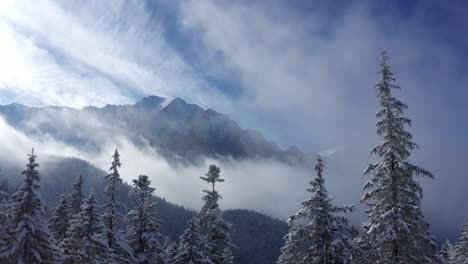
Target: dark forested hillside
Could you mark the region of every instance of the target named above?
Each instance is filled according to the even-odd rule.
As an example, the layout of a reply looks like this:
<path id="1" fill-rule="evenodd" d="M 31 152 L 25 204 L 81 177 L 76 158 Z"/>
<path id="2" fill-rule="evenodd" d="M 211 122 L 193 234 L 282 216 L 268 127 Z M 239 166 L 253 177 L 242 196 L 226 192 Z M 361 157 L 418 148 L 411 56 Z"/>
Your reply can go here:
<path id="1" fill-rule="evenodd" d="M 283 238 L 286 234 L 288 230 L 286 223 L 253 211 L 240 209 L 236 209 L 234 210 L 226 210 L 223 215 L 225 219 L 234 224 L 234 229 L 233 238 L 234 244 L 238 245 L 239 249 L 235 254 L 236 263 L 249 263 L 253 264 L 260 263 L 275 263 L 280 253 L 280 249 L 284 243 Z"/>

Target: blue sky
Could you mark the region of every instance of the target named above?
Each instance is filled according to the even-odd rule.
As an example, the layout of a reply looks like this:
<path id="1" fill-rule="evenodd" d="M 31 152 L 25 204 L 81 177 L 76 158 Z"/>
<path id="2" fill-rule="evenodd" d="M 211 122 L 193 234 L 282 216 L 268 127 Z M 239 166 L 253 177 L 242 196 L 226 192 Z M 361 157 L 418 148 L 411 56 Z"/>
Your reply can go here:
<path id="1" fill-rule="evenodd" d="M 421 149 L 415 152 L 414 160 L 434 172 L 437 180 L 425 182 L 427 214 L 441 222 L 455 219 L 450 223 L 459 224 L 468 212 L 464 188 L 468 183 L 466 172 L 468 121 L 468 79 L 467 75 L 468 39 L 465 16 L 468 6 L 465 1 L 250 1 L 119 1 L 54 1 L 50 0 L 26 1 L 5 0 L 0 2 L 0 104 L 17 102 L 29 105 L 62 105 L 76 107 L 96 105 L 132 103 L 150 94 L 166 97 L 180 96 L 186 100 L 228 114 L 243 126 L 262 131 L 267 138 L 277 141 L 282 146 L 297 145 L 305 151 L 339 150 L 348 180 L 358 178 L 369 159 L 368 153 L 378 139 L 375 135 L 375 115 L 377 103 L 373 89 L 376 77 L 379 50 L 388 50 L 397 82 L 403 88 L 395 95 L 409 105 L 408 115 L 414 120 L 412 132 Z M 331 188 L 338 193 L 348 191 L 337 185 Z"/>

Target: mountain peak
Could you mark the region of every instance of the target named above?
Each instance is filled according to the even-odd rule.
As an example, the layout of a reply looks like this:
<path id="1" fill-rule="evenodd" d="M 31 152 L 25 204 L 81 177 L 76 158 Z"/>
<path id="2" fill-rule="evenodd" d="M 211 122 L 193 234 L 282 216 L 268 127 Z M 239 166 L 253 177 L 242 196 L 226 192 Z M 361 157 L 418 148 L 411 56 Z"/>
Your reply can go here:
<path id="1" fill-rule="evenodd" d="M 165 98 L 157 96 L 152 95 L 150 96 L 145 97 L 140 101 L 138 102 L 134 105 L 146 108 L 150 108 L 163 109 L 169 106 L 174 107 L 188 105 L 188 103 L 184 100 L 178 97 L 171 97 Z"/>
<path id="2" fill-rule="evenodd" d="M 154 107 L 158 107 L 158 109 L 161 105 L 166 99 L 161 97 L 152 95 L 153 96 L 149 96 L 145 97 L 139 102 L 136 104 L 145 107 L 149 107 L 153 108 Z"/>
<path id="3" fill-rule="evenodd" d="M 161 109 L 168 107 L 170 105 L 187 105 L 187 102 L 179 97 L 173 97 L 171 98 L 167 98 L 161 105 Z"/>

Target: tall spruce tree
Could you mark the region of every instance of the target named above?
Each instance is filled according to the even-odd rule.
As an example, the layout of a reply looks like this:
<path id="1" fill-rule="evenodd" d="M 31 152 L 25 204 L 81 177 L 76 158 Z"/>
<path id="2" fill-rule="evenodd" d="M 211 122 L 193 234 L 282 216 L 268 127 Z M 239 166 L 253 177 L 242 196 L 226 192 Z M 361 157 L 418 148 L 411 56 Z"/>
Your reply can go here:
<path id="1" fill-rule="evenodd" d="M 84 198 L 82 190 L 83 183 L 83 179 L 81 174 L 73 185 L 73 189 L 71 193 L 66 195 L 64 193 L 61 197 L 58 204 L 49 220 L 49 228 L 58 244 L 61 242 L 65 236 L 66 232 L 69 227 L 69 222 L 72 217 L 76 214 L 80 212 L 82 203 Z"/>
<path id="2" fill-rule="evenodd" d="M 33 149 L 29 157 L 29 161 L 26 170 L 21 173 L 26 176 L 24 181 L 17 191 L 11 197 L 8 208 L 11 214 L 9 220 L 10 226 L 6 227 L 14 237 L 0 254 L 0 258 L 9 263 L 26 263 L 30 264 L 39 263 L 58 263 L 61 259 L 61 253 L 58 247 L 57 247 L 44 219 L 45 216 L 44 205 L 39 193 L 39 186 L 40 177 L 39 172 L 36 168 L 40 165 L 36 161 L 36 156 Z"/>
<path id="3" fill-rule="evenodd" d="M 366 192 L 361 201 L 369 206 L 368 215 L 368 220 L 364 227 L 368 237 L 367 246 L 368 250 L 366 257 L 368 261 L 379 264 L 388 263 L 396 264 L 401 263 L 424 264 L 435 263 L 436 247 L 421 210 L 422 188 L 414 178 L 417 176 L 434 178 L 432 174 L 423 168 L 414 165 L 409 162 L 411 151 L 418 147 L 412 140 L 412 135 L 404 129 L 411 124 L 411 120 L 402 114 L 408 106 L 393 97 L 392 91 L 399 88 L 395 83 L 391 68 L 388 64 L 388 56 L 384 50 L 381 55 L 379 72 L 381 79 L 375 86 L 381 109 L 377 112 L 377 134 L 384 140 L 371 151 L 382 160 L 368 166 L 363 175 L 371 176 L 364 186 Z"/>
<path id="4" fill-rule="evenodd" d="M 192 264 L 213 263 L 203 255 L 204 242 L 203 237 L 200 232 L 200 228 L 196 219 L 192 219 L 188 221 L 188 227 L 180 237 L 180 242 L 179 251 L 177 255 L 173 259 L 171 263 L 178 264 L 183 264 L 188 263 Z"/>
<path id="5" fill-rule="evenodd" d="M 11 244 L 13 244 L 15 238 L 14 234 L 10 228 L 11 214 L 9 208 L 10 201 L 10 197 L 6 192 L 1 194 L 5 194 L 0 197 L 0 254 L 7 252 Z M 4 256 L 0 255 L 0 263 L 4 263 L 5 259 Z"/>
<path id="6" fill-rule="evenodd" d="M 133 250 L 138 263 L 147 264 L 160 264 L 165 262 L 165 256 L 161 244 L 163 237 L 160 232 L 160 220 L 157 219 L 155 203 L 152 194 L 155 189 L 150 186 L 150 182 L 147 175 L 140 175 L 137 180 L 133 180 L 134 185 L 130 193 L 130 198 L 135 207 L 127 215 L 127 243 Z"/>
<path id="7" fill-rule="evenodd" d="M 208 171 L 205 175 L 205 177 L 199 177 L 211 185 L 211 190 L 204 190 L 205 194 L 203 198 L 205 203 L 199 214 L 200 225 L 206 229 L 206 240 L 204 252 L 204 255 L 210 259 L 213 263 L 222 264 L 232 263 L 232 250 L 235 249 L 235 245 L 231 241 L 230 231 L 232 230 L 232 225 L 224 220 L 218 202 L 221 197 L 215 189 L 215 182 L 224 182 L 224 179 L 220 178 L 220 168 L 214 165 L 210 165 Z"/>
<path id="8" fill-rule="evenodd" d="M 69 221 L 71 216 L 69 214 L 69 210 L 67 198 L 69 198 L 65 195 L 61 195 L 61 197 L 58 205 L 55 209 L 52 216 L 48 219 L 48 226 L 54 238 L 58 244 L 65 238 L 66 232 L 69 227 Z"/>
<path id="9" fill-rule="evenodd" d="M 467 264 L 468 262 L 468 218 L 466 218 L 466 221 L 463 226 L 460 239 L 457 242 L 454 247 L 453 254 L 450 264 Z"/>
<path id="10" fill-rule="evenodd" d="M 211 185 L 211 190 L 203 190 L 203 192 L 207 194 L 202 198 L 205 203 L 201 210 L 199 214 L 203 225 L 204 220 L 203 218 L 207 213 L 207 212 L 213 208 L 219 208 L 218 200 L 222 198 L 219 194 L 215 189 L 215 184 L 218 182 L 224 182 L 225 180 L 220 177 L 220 168 L 215 165 L 210 165 L 208 171 L 205 175 L 199 178 Z"/>
<path id="11" fill-rule="evenodd" d="M 180 243 L 179 250 L 178 254 L 174 257 L 170 263 L 177 264 L 194 264 L 211 263 L 215 263 L 217 262 L 212 262 L 203 255 L 204 242 L 202 236 L 200 232 L 198 223 L 196 219 L 193 219 L 188 221 L 188 227 L 180 237 Z"/>
<path id="12" fill-rule="evenodd" d="M 440 259 L 440 263 L 445 264 L 450 264 L 450 261 L 454 259 L 454 247 L 452 243 L 448 240 L 446 240 L 442 245 L 438 255 Z"/>
<path id="13" fill-rule="evenodd" d="M 80 212 L 81 211 L 81 207 L 84 199 L 85 198 L 83 192 L 83 178 L 80 174 L 77 180 L 73 185 L 73 189 L 67 199 L 68 201 L 69 215 L 70 217 Z"/>
<path id="14" fill-rule="evenodd" d="M 315 167 L 316 176 L 314 180 L 310 182 L 312 188 L 306 189 L 313 195 L 302 203 L 303 208 L 289 219 L 290 231 L 285 237 L 285 245 L 282 249 L 282 253 L 279 258 L 278 263 L 282 264 L 303 263 L 317 264 L 340 263 L 351 263 L 354 247 L 352 239 L 353 229 L 348 226 L 348 220 L 342 214 L 349 212 L 353 209 L 348 206 L 336 206 L 332 204 L 332 200 L 328 195 L 325 185 L 325 181 L 323 177 L 323 171 L 324 167 L 322 159 L 318 155 Z"/>
<path id="15" fill-rule="evenodd" d="M 179 247 L 176 241 L 175 241 L 168 244 L 165 249 L 165 259 L 166 263 L 174 263 L 176 255 L 178 254 Z"/>
<path id="16" fill-rule="evenodd" d="M 61 245 L 64 252 L 64 264 L 76 264 L 87 263 L 94 264 L 119 263 L 112 249 L 109 247 L 105 237 L 104 226 L 101 221 L 101 218 L 98 212 L 94 195 L 90 194 L 81 207 L 80 212 L 74 215 L 70 222 L 70 226 L 64 239 Z"/>
<path id="17" fill-rule="evenodd" d="M 124 217 L 121 212 L 125 210 L 125 206 L 117 200 L 117 193 L 119 185 L 123 183 L 118 170 L 121 165 L 120 160 L 120 156 L 117 149 L 116 149 L 113 156 L 113 160 L 110 169 L 111 173 L 107 174 L 105 178 L 109 181 L 104 191 L 105 204 L 103 205 L 104 209 L 103 220 L 105 227 L 106 238 L 110 248 L 113 249 L 118 259 L 118 263 L 136 263 L 133 251 L 129 245 L 125 241 L 122 237 L 121 231 L 119 223 Z"/>

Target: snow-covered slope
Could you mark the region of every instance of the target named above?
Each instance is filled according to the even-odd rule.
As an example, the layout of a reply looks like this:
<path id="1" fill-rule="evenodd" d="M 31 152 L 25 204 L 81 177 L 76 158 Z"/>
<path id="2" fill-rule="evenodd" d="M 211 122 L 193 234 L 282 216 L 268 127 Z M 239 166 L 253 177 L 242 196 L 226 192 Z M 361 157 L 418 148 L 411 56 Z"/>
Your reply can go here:
<path id="1" fill-rule="evenodd" d="M 10 125 L 34 138 L 49 137 L 86 150 L 99 150 L 108 137 L 121 136 L 127 137 L 135 144 L 142 146 L 150 146 L 172 162 L 177 161 L 196 163 L 204 157 L 232 157 L 236 159 L 272 159 L 281 161 L 291 164 L 306 164 L 310 158 L 294 146 L 287 150 L 283 150 L 274 142 L 265 139 L 261 133 L 247 129 L 243 129 L 226 115 L 217 112 L 211 109 L 204 109 L 197 105 L 188 103 L 179 97 L 167 99 L 156 96 L 149 96 L 132 105 L 110 105 L 100 108 L 90 106 L 82 109 L 76 109 L 64 107 L 51 107 L 37 108 L 14 104 L 0 106 L 0 113 Z"/>

